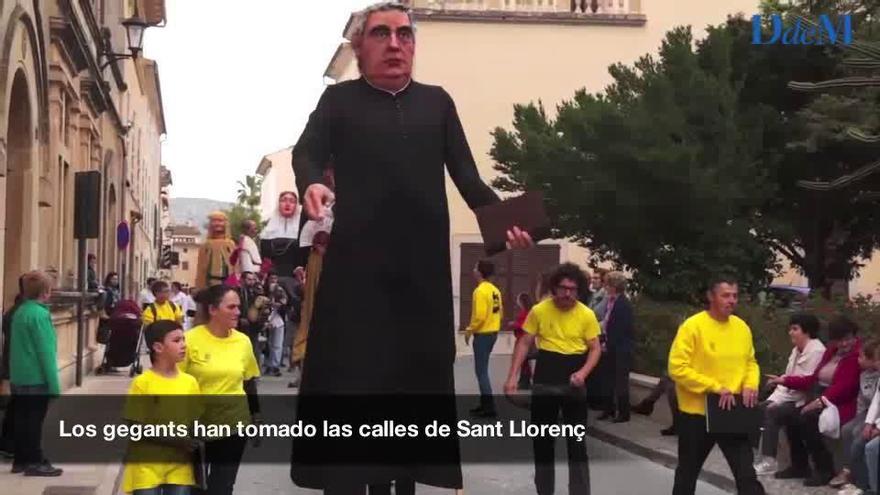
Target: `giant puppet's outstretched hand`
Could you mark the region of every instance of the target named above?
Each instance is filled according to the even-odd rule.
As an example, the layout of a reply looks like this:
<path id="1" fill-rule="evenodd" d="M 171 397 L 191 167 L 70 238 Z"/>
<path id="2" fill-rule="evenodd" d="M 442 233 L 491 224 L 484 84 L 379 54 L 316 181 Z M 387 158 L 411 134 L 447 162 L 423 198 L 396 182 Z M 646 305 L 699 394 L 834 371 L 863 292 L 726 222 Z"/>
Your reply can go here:
<path id="1" fill-rule="evenodd" d="M 333 192 L 326 186 L 320 183 L 316 183 L 309 186 L 306 191 L 303 201 L 305 211 L 309 219 L 318 221 L 323 220 L 324 214 L 324 206 L 334 202 L 335 196 Z"/>

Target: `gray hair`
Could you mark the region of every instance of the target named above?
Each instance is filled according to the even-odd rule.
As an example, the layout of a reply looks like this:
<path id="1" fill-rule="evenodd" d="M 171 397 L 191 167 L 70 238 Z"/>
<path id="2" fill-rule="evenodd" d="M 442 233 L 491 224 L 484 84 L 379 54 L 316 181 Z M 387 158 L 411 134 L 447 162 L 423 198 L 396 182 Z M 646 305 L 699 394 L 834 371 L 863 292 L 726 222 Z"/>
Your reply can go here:
<path id="1" fill-rule="evenodd" d="M 378 12 L 399 11 L 405 13 L 408 17 L 413 30 L 416 30 L 415 21 L 411 9 L 407 6 L 399 2 L 393 1 L 386 1 L 374 4 L 362 10 L 355 13 L 352 20 L 352 42 L 363 37 L 368 18 L 372 14 Z"/>
<path id="2" fill-rule="evenodd" d="M 625 293 L 627 285 L 627 280 L 625 276 L 622 272 L 617 271 L 613 271 L 608 273 L 605 277 L 605 284 L 613 288 L 619 293 Z"/>

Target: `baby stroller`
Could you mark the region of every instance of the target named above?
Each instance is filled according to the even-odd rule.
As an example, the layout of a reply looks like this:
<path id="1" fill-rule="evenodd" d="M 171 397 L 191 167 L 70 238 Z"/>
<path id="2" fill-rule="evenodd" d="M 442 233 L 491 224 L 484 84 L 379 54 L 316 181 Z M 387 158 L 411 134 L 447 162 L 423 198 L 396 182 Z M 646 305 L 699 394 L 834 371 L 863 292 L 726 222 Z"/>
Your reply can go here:
<path id="1" fill-rule="evenodd" d="M 130 373 L 132 377 L 142 372 L 139 353 L 139 346 L 142 336 L 141 310 L 135 301 L 127 300 L 122 300 L 117 305 L 110 318 L 110 335 L 101 366 L 97 370 L 98 374 L 104 373 L 113 368 L 131 366 Z"/>

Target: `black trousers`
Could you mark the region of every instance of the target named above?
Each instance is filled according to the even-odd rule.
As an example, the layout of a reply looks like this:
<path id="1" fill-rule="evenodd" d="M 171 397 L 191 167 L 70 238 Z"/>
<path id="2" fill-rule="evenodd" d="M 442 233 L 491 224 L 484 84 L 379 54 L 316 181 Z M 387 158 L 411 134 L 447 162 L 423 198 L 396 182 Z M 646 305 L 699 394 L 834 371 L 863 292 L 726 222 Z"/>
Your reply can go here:
<path id="1" fill-rule="evenodd" d="M 2 425 L 0 428 L 0 448 L 9 452 L 13 452 L 14 444 L 14 399 L 10 396 L 5 409 Z"/>
<path id="2" fill-rule="evenodd" d="M 246 444 L 246 439 L 237 435 L 225 438 L 206 442 L 205 449 L 205 455 L 208 469 L 207 490 L 201 491 L 202 495 L 232 495 L 240 464 Z"/>
<path id="3" fill-rule="evenodd" d="M 646 398 L 642 402 L 653 404 L 655 404 L 665 393 L 673 421 L 673 428 L 677 423 L 676 418 L 680 412 L 678 406 L 677 398 L 675 390 L 675 385 L 668 375 L 664 375 Z"/>
<path id="4" fill-rule="evenodd" d="M 608 384 L 608 391 L 605 397 L 605 412 L 626 419 L 630 419 L 630 408 L 629 375 L 632 369 L 633 356 L 631 352 L 613 350 L 609 350 L 602 358 L 608 360 L 608 364 L 606 369 Z"/>
<path id="5" fill-rule="evenodd" d="M 698 478 L 707 457 L 716 444 L 720 447 L 734 476 L 738 495 L 765 495 L 764 488 L 758 480 L 753 466 L 754 458 L 749 435 L 711 434 L 706 431 L 706 416 L 680 413 L 677 426 L 678 434 L 678 465 L 675 472 L 673 495 L 694 495 Z"/>
<path id="6" fill-rule="evenodd" d="M 324 489 L 324 495 L 364 495 L 366 492 L 369 495 L 391 495 L 391 483 L 386 484 L 380 484 L 365 486 L 361 485 L 349 486 L 342 484 L 338 486 L 332 486 Z M 415 482 L 411 480 L 396 480 L 394 483 L 395 490 L 394 491 L 395 495 L 415 495 Z"/>
<path id="7" fill-rule="evenodd" d="M 560 413 L 565 424 L 586 424 L 588 419 L 586 396 L 582 390 L 572 389 L 566 394 L 557 391 L 567 386 L 570 375 L 584 365 L 585 355 L 564 355 L 541 350 L 538 354 L 535 371 L 531 410 L 531 423 L 538 425 L 558 425 Z M 535 483 L 538 495 L 553 495 L 555 486 L 555 438 L 534 437 L 533 443 L 535 470 Z M 569 495 L 590 495 L 589 462 L 585 439 L 566 438 L 569 476 Z M 548 391 L 546 386 L 553 387 L 554 391 Z"/>
<path id="8" fill-rule="evenodd" d="M 786 432 L 790 448 L 792 466 L 806 471 L 810 470 L 809 458 L 811 457 L 817 471 L 822 474 L 830 475 L 834 474 L 833 456 L 828 450 L 823 440 L 823 436 L 819 430 L 818 423 L 821 410 L 815 410 L 805 414 L 801 414 L 799 409 L 796 414 L 791 415 L 786 424 Z"/>
<path id="9" fill-rule="evenodd" d="M 42 436 L 43 426 L 49 403 L 49 397 L 45 390 L 41 393 L 30 390 L 20 394 L 17 388 L 13 388 L 14 400 L 14 416 L 13 420 L 15 425 L 14 436 L 14 463 L 23 466 L 41 463 L 44 459 L 42 448 Z M 34 389 L 39 387 L 25 387 L 29 389 Z"/>
<path id="10" fill-rule="evenodd" d="M 610 397 L 613 391 L 611 380 L 611 363 L 606 353 L 603 353 L 597 365 L 586 379 L 586 396 L 589 409 L 600 411 L 605 411 Z"/>

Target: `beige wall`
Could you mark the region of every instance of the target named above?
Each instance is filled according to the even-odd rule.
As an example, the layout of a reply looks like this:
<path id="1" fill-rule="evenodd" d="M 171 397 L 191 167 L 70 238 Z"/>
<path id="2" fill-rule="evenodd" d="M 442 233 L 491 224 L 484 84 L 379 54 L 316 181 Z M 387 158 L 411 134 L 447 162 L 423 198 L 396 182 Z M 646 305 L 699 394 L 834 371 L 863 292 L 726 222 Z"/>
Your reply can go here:
<path id="1" fill-rule="evenodd" d="M 297 191 L 292 166 L 292 146 L 265 156 L 256 172 L 264 177 L 262 186 L 260 210 L 263 220 L 267 220 L 277 209 L 279 193 L 286 191 Z"/>
<path id="2" fill-rule="evenodd" d="M 195 287 L 196 278 L 196 270 L 198 258 L 198 251 L 201 244 L 175 242 L 173 246 L 174 251 L 178 252 L 180 264 L 172 269 L 172 280 L 179 282 L 185 286 Z"/>
<path id="3" fill-rule="evenodd" d="M 126 79 L 129 83 L 129 90 L 123 99 L 123 114 L 125 119 L 133 125 L 126 138 L 129 152 L 128 179 L 131 185 L 127 198 L 128 210 L 140 212 L 143 219 L 132 228 L 134 242 L 131 250 L 134 261 L 130 275 L 136 285 L 157 274 L 159 254 L 155 240 L 158 234 L 157 208 L 159 204 L 159 174 L 161 162 L 161 131 L 157 124 L 155 110 L 152 106 L 148 92 L 148 74 L 136 64 L 130 62 L 125 64 Z"/>
<path id="4" fill-rule="evenodd" d="M 729 14 L 742 12 L 749 16 L 757 11 L 758 0 L 733 0 L 722 2 L 699 0 L 641 0 L 640 10 L 648 21 L 640 27 L 586 24 L 576 25 L 498 22 L 453 22 L 418 19 L 417 48 L 414 77 L 421 82 L 442 85 L 453 97 L 481 174 L 488 182 L 495 174 L 489 154 L 492 144 L 491 131 L 499 126 L 511 129 L 514 104 L 542 101 L 551 117 L 560 102 L 573 96 L 576 90 L 584 87 L 591 92 L 601 91 L 611 80 L 607 67 L 618 62 L 630 64 L 647 53 L 656 53 L 666 32 L 678 25 L 694 25 L 697 38 L 704 35 L 704 26 L 723 23 Z M 453 288 L 457 322 L 459 317 L 459 256 L 461 243 L 481 241 L 475 218 L 448 179 L 447 188 L 450 203 Z M 561 258 L 584 265 L 588 253 L 579 246 L 563 243 Z M 357 77 L 357 68 L 351 63 L 338 68 L 341 80 Z"/>

